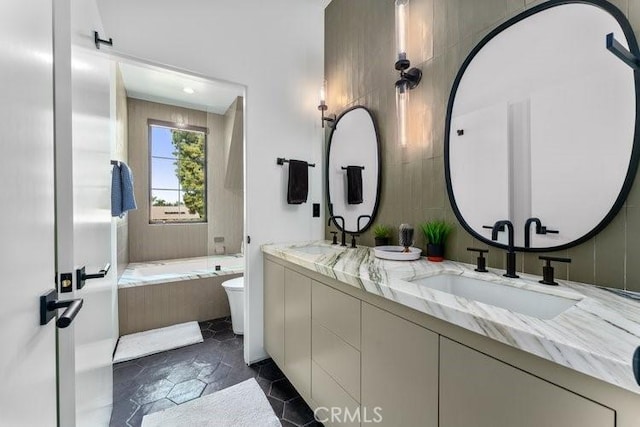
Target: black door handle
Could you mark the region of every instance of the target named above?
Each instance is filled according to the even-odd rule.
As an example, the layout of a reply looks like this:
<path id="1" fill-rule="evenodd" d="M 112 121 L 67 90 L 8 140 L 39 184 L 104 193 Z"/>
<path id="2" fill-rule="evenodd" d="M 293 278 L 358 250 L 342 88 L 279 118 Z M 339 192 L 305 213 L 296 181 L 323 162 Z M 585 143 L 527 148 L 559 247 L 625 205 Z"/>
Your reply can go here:
<path id="1" fill-rule="evenodd" d="M 84 266 L 76 270 L 76 287 L 78 290 L 83 288 L 85 284 L 86 280 L 92 279 L 103 278 L 107 275 L 111 267 L 110 263 L 106 263 L 103 269 L 99 270 L 99 272 L 94 274 L 86 274 L 86 270 Z"/>
<path id="2" fill-rule="evenodd" d="M 57 291 L 54 289 L 40 296 L 40 325 L 45 325 L 49 323 L 49 321 L 55 317 L 59 308 L 66 308 L 66 309 L 56 322 L 57 328 L 65 328 L 69 326 L 83 306 L 83 299 L 78 299 L 59 301 Z"/>

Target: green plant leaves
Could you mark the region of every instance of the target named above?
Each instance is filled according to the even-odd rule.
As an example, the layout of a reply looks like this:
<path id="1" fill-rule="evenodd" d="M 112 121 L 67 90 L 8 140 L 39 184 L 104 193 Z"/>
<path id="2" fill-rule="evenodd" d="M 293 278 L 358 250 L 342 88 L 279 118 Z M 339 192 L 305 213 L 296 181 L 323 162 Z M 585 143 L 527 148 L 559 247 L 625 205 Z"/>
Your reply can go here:
<path id="1" fill-rule="evenodd" d="M 433 244 L 443 244 L 448 236 L 454 228 L 452 224 L 443 220 L 432 220 L 419 225 L 428 243 Z"/>
<path id="2" fill-rule="evenodd" d="M 391 227 L 383 224 L 378 224 L 373 227 L 373 233 L 375 237 L 390 237 L 392 232 L 392 231 Z"/>

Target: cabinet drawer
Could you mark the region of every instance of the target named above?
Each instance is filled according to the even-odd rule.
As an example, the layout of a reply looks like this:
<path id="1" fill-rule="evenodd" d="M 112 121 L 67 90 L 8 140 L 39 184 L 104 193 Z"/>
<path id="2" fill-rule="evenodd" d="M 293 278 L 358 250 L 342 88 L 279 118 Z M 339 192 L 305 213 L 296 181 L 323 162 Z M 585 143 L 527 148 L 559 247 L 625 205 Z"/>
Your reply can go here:
<path id="1" fill-rule="evenodd" d="M 610 409 L 513 367 L 441 336 L 440 353 L 440 427 L 513 427 L 537 427 L 541 426 L 556 427 L 615 427 L 615 412 Z"/>
<path id="2" fill-rule="evenodd" d="M 348 411 L 349 414 L 356 414 L 359 409 L 359 404 L 328 374 L 316 363 L 312 361 L 312 399 L 317 406 L 316 413 L 317 418 L 326 426 L 348 426 L 350 427 L 361 426 L 357 419 L 352 422 L 347 422 L 339 416 L 334 419 L 330 419 L 332 408 L 337 408 L 343 414 Z"/>
<path id="3" fill-rule="evenodd" d="M 343 293 L 321 283 L 313 281 L 312 288 L 312 318 L 319 324 L 323 326 L 354 347 L 359 350 L 360 348 L 360 337 L 361 327 L 360 323 L 361 313 L 361 301 Z"/>
<path id="4" fill-rule="evenodd" d="M 330 375 L 336 382 L 350 394 L 352 398 L 359 402 L 360 400 L 360 352 L 323 326 L 312 320 L 312 359 Z"/>

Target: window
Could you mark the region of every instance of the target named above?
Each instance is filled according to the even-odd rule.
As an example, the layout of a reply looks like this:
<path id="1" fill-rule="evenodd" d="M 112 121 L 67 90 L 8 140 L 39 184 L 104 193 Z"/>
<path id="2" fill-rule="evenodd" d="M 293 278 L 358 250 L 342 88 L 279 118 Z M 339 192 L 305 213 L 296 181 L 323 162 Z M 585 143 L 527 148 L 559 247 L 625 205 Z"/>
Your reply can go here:
<path id="1" fill-rule="evenodd" d="M 186 126 L 149 120 L 150 166 L 150 223 L 197 223 L 206 222 L 206 128 Z"/>

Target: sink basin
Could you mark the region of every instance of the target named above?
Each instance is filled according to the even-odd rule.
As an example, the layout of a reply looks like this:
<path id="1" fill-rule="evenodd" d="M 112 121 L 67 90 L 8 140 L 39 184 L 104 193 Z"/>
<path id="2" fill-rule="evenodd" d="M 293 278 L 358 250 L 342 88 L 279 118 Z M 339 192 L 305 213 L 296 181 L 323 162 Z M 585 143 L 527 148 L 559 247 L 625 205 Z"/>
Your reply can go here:
<path id="1" fill-rule="evenodd" d="M 309 246 L 290 248 L 295 251 L 313 255 L 317 255 L 332 254 L 340 251 L 340 249 L 328 246 L 315 245 L 313 246 Z"/>
<path id="2" fill-rule="evenodd" d="M 414 280 L 410 282 L 426 286 L 432 289 L 468 299 L 506 309 L 518 313 L 541 319 L 551 319 L 562 313 L 577 303 L 580 300 L 535 291 L 460 275 L 443 274 Z"/>

